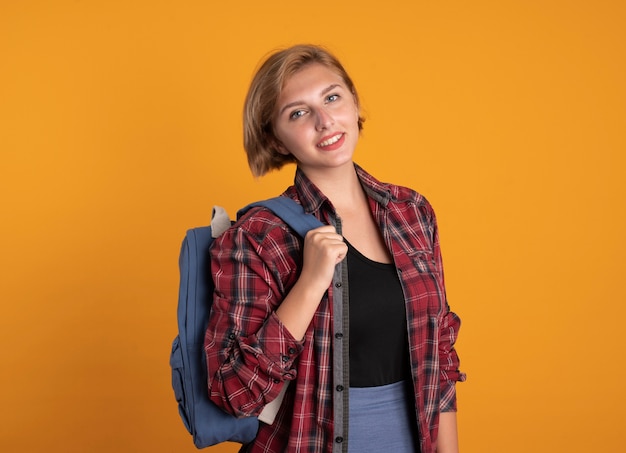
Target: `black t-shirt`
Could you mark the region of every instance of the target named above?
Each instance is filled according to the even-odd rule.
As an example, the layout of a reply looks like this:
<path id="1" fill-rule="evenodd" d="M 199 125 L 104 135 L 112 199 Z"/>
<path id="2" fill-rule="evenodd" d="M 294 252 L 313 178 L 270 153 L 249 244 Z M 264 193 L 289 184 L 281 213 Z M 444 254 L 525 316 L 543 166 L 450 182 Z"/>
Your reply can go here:
<path id="1" fill-rule="evenodd" d="M 395 266 L 370 260 L 348 243 L 349 309 L 350 329 L 349 333 L 350 345 L 350 387 L 368 387 L 384 385 L 407 379 L 410 375 L 407 328 L 404 296 Z"/>

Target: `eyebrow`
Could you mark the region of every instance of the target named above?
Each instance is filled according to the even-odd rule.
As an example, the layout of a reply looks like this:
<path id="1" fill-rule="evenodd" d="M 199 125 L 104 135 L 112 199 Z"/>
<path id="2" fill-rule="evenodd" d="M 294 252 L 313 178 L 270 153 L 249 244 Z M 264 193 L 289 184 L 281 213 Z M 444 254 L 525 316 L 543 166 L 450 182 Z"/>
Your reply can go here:
<path id="1" fill-rule="evenodd" d="M 285 105 L 281 108 L 279 112 L 279 116 L 283 114 L 284 111 L 288 109 L 305 103 L 302 101 L 298 100 Z M 341 84 L 335 83 L 337 84 L 332 84 L 327 87 L 320 92 L 320 96 L 323 96 L 329 92 L 337 88 L 337 87 L 341 87 Z"/>

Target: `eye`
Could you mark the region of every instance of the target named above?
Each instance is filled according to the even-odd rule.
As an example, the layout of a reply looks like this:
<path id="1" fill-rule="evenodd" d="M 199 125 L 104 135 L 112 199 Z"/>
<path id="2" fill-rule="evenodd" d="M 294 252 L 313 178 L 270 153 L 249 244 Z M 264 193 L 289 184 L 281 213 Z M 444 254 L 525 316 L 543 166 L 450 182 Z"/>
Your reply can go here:
<path id="1" fill-rule="evenodd" d="M 326 97 L 326 103 L 330 103 L 335 102 L 341 97 L 337 94 L 333 94 Z"/>
<path id="2" fill-rule="evenodd" d="M 305 111 L 303 110 L 297 110 L 290 113 L 289 118 L 290 120 L 294 120 L 299 118 L 303 116 L 305 113 Z"/>

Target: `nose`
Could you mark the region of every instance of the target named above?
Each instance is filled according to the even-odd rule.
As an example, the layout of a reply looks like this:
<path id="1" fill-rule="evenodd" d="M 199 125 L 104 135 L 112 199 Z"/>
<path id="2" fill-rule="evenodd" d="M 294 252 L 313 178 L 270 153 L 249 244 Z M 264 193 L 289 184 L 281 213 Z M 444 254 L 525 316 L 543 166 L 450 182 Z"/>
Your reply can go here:
<path id="1" fill-rule="evenodd" d="M 334 118 L 323 108 L 321 108 L 316 111 L 316 127 L 317 131 L 326 129 L 330 127 L 334 122 Z"/>

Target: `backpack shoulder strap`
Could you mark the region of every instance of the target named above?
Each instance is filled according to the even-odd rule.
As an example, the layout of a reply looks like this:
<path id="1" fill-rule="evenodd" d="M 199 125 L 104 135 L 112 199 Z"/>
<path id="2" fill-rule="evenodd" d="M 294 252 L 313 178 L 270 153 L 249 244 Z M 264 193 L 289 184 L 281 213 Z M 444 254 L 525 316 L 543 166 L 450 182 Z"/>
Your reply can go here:
<path id="1" fill-rule="evenodd" d="M 279 217 L 303 238 L 309 230 L 317 228 L 324 225 L 317 218 L 310 214 L 305 213 L 302 206 L 289 197 L 283 196 L 279 196 L 273 198 L 252 203 L 240 210 L 237 215 L 238 218 L 248 210 L 253 207 L 261 206 L 271 210 L 275 214 Z"/>

